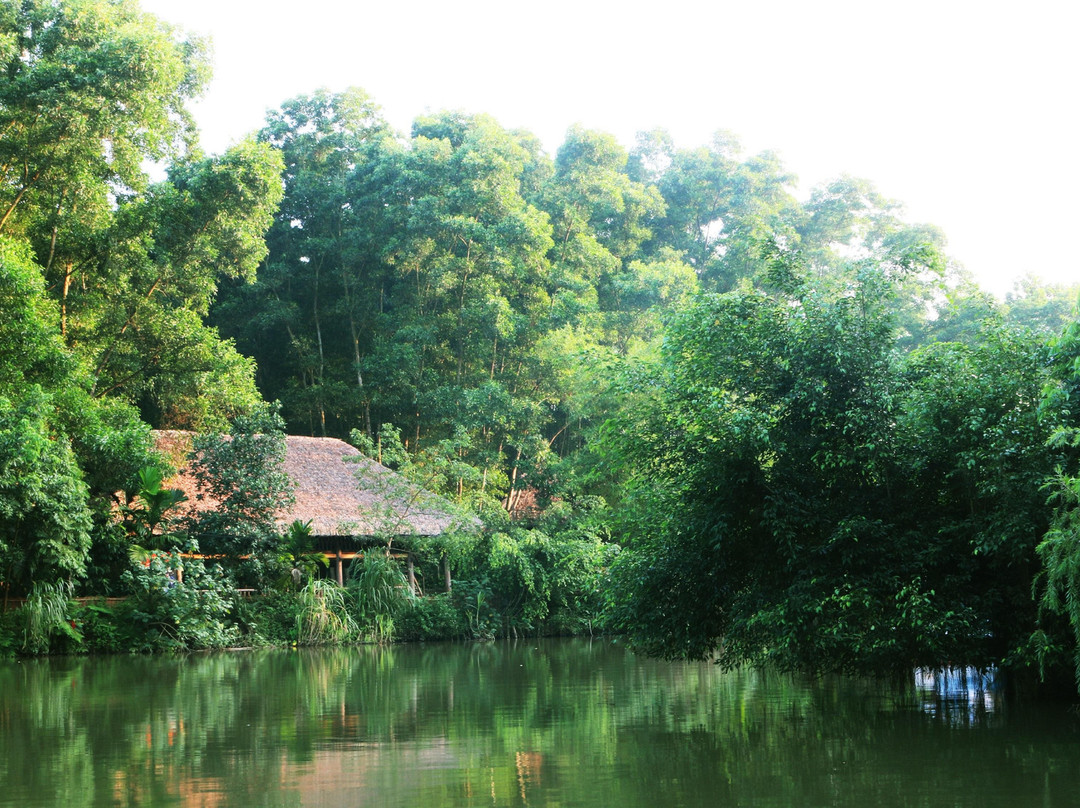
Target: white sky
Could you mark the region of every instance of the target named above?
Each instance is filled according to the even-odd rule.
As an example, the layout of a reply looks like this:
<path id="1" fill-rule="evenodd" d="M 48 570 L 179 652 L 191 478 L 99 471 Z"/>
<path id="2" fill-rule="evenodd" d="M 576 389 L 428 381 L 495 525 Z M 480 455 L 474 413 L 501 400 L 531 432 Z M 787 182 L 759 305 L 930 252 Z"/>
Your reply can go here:
<path id="1" fill-rule="evenodd" d="M 801 180 L 800 196 L 817 183 L 844 173 L 871 179 L 884 194 L 906 204 L 909 219 L 939 225 L 948 236 L 950 254 L 999 295 L 1028 272 L 1055 283 L 1080 283 L 1080 251 L 1070 247 L 1080 221 L 1078 115 L 1080 3 L 1063 0 L 1012 2 L 953 0 L 745 0 L 739 2 L 551 0 L 541 3 L 489 0 L 388 2 L 384 0 L 142 0 L 143 8 L 189 31 L 212 36 L 216 78 L 195 109 L 207 151 L 218 152 L 262 124 L 266 110 L 319 87 L 362 86 L 382 107 L 391 124 L 405 132 L 416 115 L 448 108 L 490 114 L 506 126 L 536 132 L 552 155 L 573 123 L 613 133 L 629 149 L 638 130 L 668 128 L 680 148 L 704 145 L 719 128 L 734 132 L 749 153 L 772 148 Z"/>

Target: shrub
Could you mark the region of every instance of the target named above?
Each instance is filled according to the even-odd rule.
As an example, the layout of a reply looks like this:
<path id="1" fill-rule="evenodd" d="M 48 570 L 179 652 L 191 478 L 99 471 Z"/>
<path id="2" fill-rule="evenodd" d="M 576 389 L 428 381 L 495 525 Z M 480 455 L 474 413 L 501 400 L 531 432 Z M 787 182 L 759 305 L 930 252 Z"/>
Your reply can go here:
<path id="1" fill-rule="evenodd" d="M 144 563 L 137 563 L 125 574 L 124 579 L 132 594 L 130 603 L 132 620 L 142 637 L 135 650 L 203 649 L 225 647 L 236 643 L 239 635 L 237 628 L 226 620 L 231 611 L 231 585 L 218 564 L 208 568 L 200 560 L 183 559 L 177 554 L 155 554 Z"/>
<path id="2" fill-rule="evenodd" d="M 15 610 L 0 612 L 0 658 L 9 658 L 15 656 L 21 645 L 21 637 L 20 614 Z"/>
<path id="3" fill-rule="evenodd" d="M 232 423 L 229 435 L 214 433 L 197 435 L 189 466 L 198 486 L 197 498 L 208 497 L 218 503 L 214 509 L 195 511 L 184 525 L 187 532 L 206 552 L 238 559 L 232 572 L 239 585 L 261 589 L 279 578 L 285 570 L 281 557 L 285 541 L 278 531 L 275 517 L 278 510 L 292 503 L 293 482 L 283 468 L 286 451 L 284 424 L 273 406 L 250 415 L 238 416 Z"/>
<path id="4" fill-rule="evenodd" d="M 298 619 L 301 614 L 300 596 L 297 592 L 275 590 L 253 599 L 248 604 L 251 620 L 256 635 L 262 642 L 273 645 L 292 645 L 297 643 L 299 638 Z"/>
<path id="5" fill-rule="evenodd" d="M 405 641 L 447 640 L 470 637 L 472 634 L 468 620 L 462 609 L 455 605 L 453 598 L 445 593 L 432 596 L 414 599 L 396 618 L 394 623 L 397 639 Z"/>
<path id="6" fill-rule="evenodd" d="M 493 640 L 499 631 L 500 625 L 504 620 L 492 605 L 491 592 L 486 578 L 479 581 L 467 580 L 458 581 L 453 591 L 453 602 L 465 621 L 465 637 L 480 640 Z"/>
<path id="7" fill-rule="evenodd" d="M 130 629 L 122 619 L 127 609 L 113 609 L 99 603 L 88 603 L 76 612 L 75 622 L 83 637 L 82 650 L 91 653 L 117 653 L 129 650 L 132 640 Z"/>

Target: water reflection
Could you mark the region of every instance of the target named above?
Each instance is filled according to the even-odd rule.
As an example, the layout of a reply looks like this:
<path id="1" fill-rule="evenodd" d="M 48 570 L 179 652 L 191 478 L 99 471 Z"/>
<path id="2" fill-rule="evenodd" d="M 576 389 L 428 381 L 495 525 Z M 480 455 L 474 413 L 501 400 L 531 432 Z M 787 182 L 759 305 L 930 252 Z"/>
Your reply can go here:
<path id="1" fill-rule="evenodd" d="M 995 669 L 981 670 L 974 668 L 947 668 L 938 670 L 920 669 L 915 671 L 915 687 L 922 700 L 923 710 L 929 715 L 942 717 L 951 723 L 962 726 L 983 725 L 996 708 L 998 700 L 1003 694 L 997 684 L 997 673 Z"/>
<path id="2" fill-rule="evenodd" d="M 0 663 L 0 806 L 257 805 L 621 806 L 738 805 L 922 806 L 1069 805 L 1080 787 L 1080 735 L 1073 715 L 1004 705 L 989 680 L 968 672 L 920 672 L 899 685 L 848 679 L 803 680 L 752 670 L 725 673 L 708 664 L 669 664 L 642 660 L 607 641 L 537 641 L 501 644 L 370 647 L 321 652 L 264 652 L 164 658 L 127 657 Z"/>

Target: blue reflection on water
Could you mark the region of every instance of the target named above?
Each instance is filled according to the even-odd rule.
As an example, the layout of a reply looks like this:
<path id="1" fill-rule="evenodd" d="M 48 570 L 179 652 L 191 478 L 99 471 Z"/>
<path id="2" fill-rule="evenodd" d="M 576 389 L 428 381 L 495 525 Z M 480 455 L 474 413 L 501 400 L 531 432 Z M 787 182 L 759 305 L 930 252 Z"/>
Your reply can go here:
<path id="1" fill-rule="evenodd" d="M 1001 691 L 996 668 L 983 669 L 970 668 L 916 669 L 914 680 L 923 711 L 927 714 L 944 718 L 951 724 L 970 726 L 979 723 L 998 709 Z"/>

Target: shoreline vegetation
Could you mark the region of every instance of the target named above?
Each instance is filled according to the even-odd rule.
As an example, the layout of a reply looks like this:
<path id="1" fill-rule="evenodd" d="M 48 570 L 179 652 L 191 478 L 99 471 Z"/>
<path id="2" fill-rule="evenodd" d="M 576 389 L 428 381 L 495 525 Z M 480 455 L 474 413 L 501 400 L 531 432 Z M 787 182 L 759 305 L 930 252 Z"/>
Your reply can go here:
<path id="1" fill-rule="evenodd" d="M 0 655 L 211 648 L 259 639 L 279 645 L 548 633 L 618 633 L 643 654 L 803 672 L 872 674 L 953 665 L 997 668 L 1045 690 L 1080 681 L 1080 288 L 1050 286 L 1028 274 L 1003 301 L 986 293 L 948 255 L 944 233 L 911 220 L 867 180 L 843 176 L 796 197 L 795 180 L 776 153 L 745 154 L 730 132 L 689 149 L 654 129 L 627 147 L 608 134 L 573 125 L 553 156 L 530 134 L 465 111 L 421 114 L 407 133 L 394 131 L 363 89 L 319 90 L 284 101 L 251 136 L 219 155 L 204 154 L 187 108 L 211 79 L 207 45 L 125 0 L 28 0 L 0 5 L 0 413 L 0 582 L 5 602 L 25 597 L 25 607 L 0 613 Z M 349 571 L 328 568 L 310 521 L 277 522 L 294 491 L 285 469 L 287 435 L 344 441 L 403 486 L 386 501 L 412 503 L 425 491 L 455 513 L 456 525 L 364 512 Z M 195 435 L 183 458 L 159 453 L 155 430 Z M 128 598 L 112 605 L 71 606 L 85 596 Z M 169 482 L 182 466 L 196 485 L 190 491 Z"/>
<path id="2" fill-rule="evenodd" d="M 521 613 L 499 612 L 490 605 L 496 596 L 468 581 L 459 581 L 458 593 L 411 594 L 399 563 L 376 551 L 343 588 L 333 580 L 316 578 L 299 588 L 281 588 L 259 593 L 229 589 L 229 578 L 200 568 L 193 584 L 176 581 L 176 565 L 159 555 L 148 566 L 146 589 L 122 597 L 86 596 L 58 602 L 11 604 L 0 620 L 0 650 L 7 656 L 122 654 L 186 651 L 367 645 L 403 642 L 464 641 L 483 642 L 541 636 L 597 636 L 604 633 L 598 615 L 571 611 L 565 605 L 538 622 L 525 621 Z M 189 582 L 196 570 L 188 569 Z"/>

